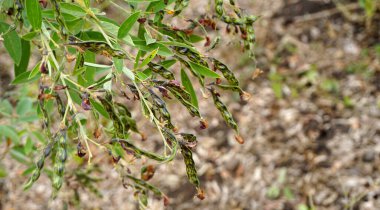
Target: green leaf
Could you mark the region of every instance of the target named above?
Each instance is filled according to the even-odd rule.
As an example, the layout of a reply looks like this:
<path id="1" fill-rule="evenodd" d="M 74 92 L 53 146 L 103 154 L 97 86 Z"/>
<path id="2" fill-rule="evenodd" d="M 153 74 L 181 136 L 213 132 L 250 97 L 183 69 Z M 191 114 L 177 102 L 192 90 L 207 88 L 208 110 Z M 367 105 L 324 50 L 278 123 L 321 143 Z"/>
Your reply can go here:
<path id="1" fill-rule="evenodd" d="M 15 30 L 7 31 L 11 28 L 10 27 L 8 24 L 1 22 L 0 23 L 0 34 L 5 33 L 7 34 L 3 35 L 2 36 L 4 40 L 4 45 L 15 64 L 19 65 L 21 60 L 22 55 L 22 51 L 20 49 L 22 48 L 21 43 L 21 41 L 16 31 Z"/>
<path id="2" fill-rule="evenodd" d="M 35 37 L 37 36 L 38 32 L 34 31 L 27 33 L 22 36 L 22 39 L 29 41 L 30 41 Z"/>
<path id="3" fill-rule="evenodd" d="M 27 0 L 25 4 L 27 17 L 34 30 L 40 30 L 42 25 L 42 19 L 41 8 L 38 0 Z"/>
<path id="4" fill-rule="evenodd" d="M 0 136 L 2 136 L 6 137 L 10 139 L 16 144 L 18 144 L 20 141 L 19 137 L 15 129 L 9 126 L 5 125 L 0 125 Z"/>
<path id="5" fill-rule="evenodd" d="M 112 68 L 112 66 L 99 64 L 87 62 L 84 62 L 84 65 L 87 66 L 98 68 L 108 69 Z"/>
<path id="6" fill-rule="evenodd" d="M 75 4 L 71 3 L 67 3 L 61 2 L 63 3 L 60 3 L 61 10 L 64 14 L 65 13 L 72 15 L 76 17 L 83 17 L 87 15 L 86 11 L 79 6 Z"/>
<path id="7" fill-rule="evenodd" d="M 25 164 L 27 164 L 28 165 L 30 161 L 29 162 L 29 158 L 25 155 L 24 150 L 24 148 L 22 147 L 15 147 L 11 149 L 10 153 L 12 157 L 13 158 L 19 162 Z"/>
<path id="8" fill-rule="evenodd" d="M 129 32 L 132 28 L 133 26 L 140 16 L 141 11 L 137 11 L 130 16 L 123 22 L 118 31 L 118 38 L 122 39 L 123 38 L 127 36 Z"/>
<path id="9" fill-rule="evenodd" d="M 23 39 L 21 39 L 22 49 L 21 60 L 18 66 L 16 63 L 14 66 L 15 72 L 15 76 L 17 76 L 22 73 L 26 71 L 29 63 L 30 55 L 30 42 Z"/>
<path id="10" fill-rule="evenodd" d="M 11 84 L 14 85 L 22 84 L 25 83 L 29 83 L 39 79 L 41 75 L 39 72 L 34 76 L 33 77 L 29 77 L 31 73 L 32 72 L 28 71 L 26 72 L 25 72 L 21 74 L 14 79 Z"/>
<path id="11" fill-rule="evenodd" d="M 149 45 L 155 43 L 157 40 L 151 37 L 150 33 L 147 31 L 146 32 L 144 35 L 146 43 L 146 45 Z"/>
<path id="12" fill-rule="evenodd" d="M 135 80 L 135 76 L 131 70 L 126 67 L 125 66 L 122 70 L 125 75 L 130 79 L 133 81 Z"/>
<path id="13" fill-rule="evenodd" d="M 160 65 L 161 65 L 166 68 L 168 69 L 172 66 L 178 61 L 176 60 L 172 59 L 174 60 L 166 60 L 161 62 Z"/>
<path id="14" fill-rule="evenodd" d="M 16 113 L 21 117 L 32 110 L 32 103 L 31 99 L 27 98 L 22 98 L 17 104 L 16 109 Z"/>
<path id="15" fill-rule="evenodd" d="M 39 63 L 41 62 L 37 63 L 35 67 L 30 71 L 29 75 L 28 79 L 29 77 L 29 79 L 34 77 L 40 73 L 40 67 L 41 63 Z"/>
<path id="16" fill-rule="evenodd" d="M 7 172 L 4 165 L 0 164 L 0 178 L 3 178 L 7 176 Z"/>
<path id="17" fill-rule="evenodd" d="M 33 140 L 32 142 L 31 138 L 27 138 L 27 140 L 24 147 L 24 151 L 26 155 L 28 155 L 32 152 L 34 145 Z"/>
<path id="18" fill-rule="evenodd" d="M 110 119 L 110 118 L 107 112 L 101 104 L 90 98 L 90 102 L 92 106 L 97 111 L 103 116 L 108 119 Z"/>
<path id="19" fill-rule="evenodd" d="M 181 71 L 181 78 L 182 84 L 185 88 L 186 91 L 190 93 L 191 99 L 191 104 L 195 106 L 198 110 L 199 109 L 197 97 L 191 81 L 186 73 L 182 68 Z"/>
<path id="20" fill-rule="evenodd" d="M 0 101 L 0 114 L 7 115 L 7 116 L 11 116 L 12 114 L 13 108 L 9 101 L 7 100 L 4 100 Z"/>
<path id="21" fill-rule="evenodd" d="M 191 61 L 187 62 L 190 64 L 191 69 L 192 69 L 199 74 L 206 77 L 215 78 L 220 78 L 221 76 L 208 68 L 204 66 Z"/>

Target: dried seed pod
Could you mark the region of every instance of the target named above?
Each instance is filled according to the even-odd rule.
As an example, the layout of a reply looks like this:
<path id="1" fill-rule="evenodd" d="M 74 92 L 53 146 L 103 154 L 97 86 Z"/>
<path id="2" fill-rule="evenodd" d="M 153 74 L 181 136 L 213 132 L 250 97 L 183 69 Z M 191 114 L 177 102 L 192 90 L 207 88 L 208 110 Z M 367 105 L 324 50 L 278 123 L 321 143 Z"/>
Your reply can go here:
<path id="1" fill-rule="evenodd" d="M 147 181 L 151 179 L 154 175 L 155 171 L 155 167 L 152 165 L 147 165 L 149 166 L 145 166 L 141 168 L 141 179 L 145 181 Z"/>
<path id="2" fill-rule="evenodd" d="M 243 90 L 240 94 L 240 97 L 242 101 L 249 101 L 251 99 L 252 95 L 244 91 Z"/>
<path id="3" fill-rule="evenodd" d="M 77 145 L 77 155 L 82 158 L 83 157 L 86 155 L 86 149 L 82 144 L 80 141 Z"/>
<path id="4" fill-rule="evenodd" d="M 140 24 L 144 24 L 145 23 L 147 19 L 145 18 L 140 18 L 137 20 Z"/>
<path id="5" fill-rule="evenodd" d="M 87 110 L 91 110 L 91 106 L 89 98 L 89 94 L 87 92 L 83 92 L 85 93 L 82 93 L 81 97 L 82 99 L 81 106 L 84 110 L 89 111 Z"/>
<path id="6" fill-rule="evenodd" d="M 200 127 L 203 131 L 203 129 L 207 129 L 208 127 L 208 123 L 205 119 L 201 119 L 200 122 Z"/>
<path id="7" fill-rule="evenodd" d="M 98 127 L 96 127 L 93 133 L 94 138 L 98 139 L 101 135 L 101 129 Z"/>
<path id="8" fill-rule="evenodd" d="M 197 188 L 197 196 L 200 200 L 204 200 L 205 199 L 205 195 L 203 190 L 201 188 Z"/>
<path id="9" fill-rule="evenodd" d="M 42 75 L 43 74 L 48 74 L 49 73 L 46 62 L 42 62 L 40 66 L 40 69 L 39 69 Z"/>
<path id="10" fill-rule="evenodd" d="M 162 195 L 163 199 L 164 206 L 168 206 L 170 204 L 170 200 L 169 200 L 168 196 L 164 195 L 163 196 Z"/>
<path id="11" fill-rule="evenodd" d="M 210 37 L 206 36 L 206 41 L 204 45 L 204 47 L 207 47 L 211 45 L 211 41 Z"/>
<path id="12" fill-rule="evenodd" d="M 244 139 L 239 135 L 235 135 L 235 140 L 240 144 L 244 144 Z"/>

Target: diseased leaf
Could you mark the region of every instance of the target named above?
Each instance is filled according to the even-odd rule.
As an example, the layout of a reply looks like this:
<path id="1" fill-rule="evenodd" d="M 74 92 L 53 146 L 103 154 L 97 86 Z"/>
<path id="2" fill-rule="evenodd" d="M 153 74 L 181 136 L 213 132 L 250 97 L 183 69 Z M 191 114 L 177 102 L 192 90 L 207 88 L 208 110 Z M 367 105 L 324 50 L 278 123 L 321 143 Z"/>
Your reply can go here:
<path id="1" fill-rule="evenodd" d="M 159 49 L 158 48 L 154 50 L 142 61 L 142 62 L 139 66 L 139 68 L 141 68 L 145 66 L 152 61 L 155 57 Z"/>

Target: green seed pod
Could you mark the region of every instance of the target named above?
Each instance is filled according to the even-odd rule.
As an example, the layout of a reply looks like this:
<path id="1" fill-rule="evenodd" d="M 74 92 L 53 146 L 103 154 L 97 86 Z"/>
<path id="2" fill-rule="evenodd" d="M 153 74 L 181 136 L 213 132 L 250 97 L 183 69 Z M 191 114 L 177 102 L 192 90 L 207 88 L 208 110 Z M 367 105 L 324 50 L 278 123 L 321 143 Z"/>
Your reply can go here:
<path id="1" fill-rule="evenodd" d="M 182 11 L 184 9 L 188 6 L 189 2 L 189 0 L 176 0 L 174 8 L 175 12 L 174 12 L 173 16 L 175 16 L 179 15 Z"/>
<path id="2" fill-rule="evenodd" d="M 98 98 L 101 103 L 109 115 L 113 123 L 115 130 L 115 135 L 118 137 L 124 138 L 125 133 L 124 132 L 124 127 L 121 120 L 120 119 L 117 114 L 112 103 L 112 98 L 111 96 L 111 100 L 107 99 L 106 100 L 107 96 L 109 99 L 110 95 L 109 93 L 109 96 L 106 95 L 106 98 L 104 98 L 98 96 Z"/>
<path id="3" fill-rule="evenodd" d="M 54 161 L 53 181 L 52 185 L 55 190 L 55 193 L 59 191 L 63 183 L 64 170 L 64 166 L 67 159 L 67 131 L 65 130 L 61 130 L 59 135 L 58 133 L 57 137 L 56 154 Z"/>
<path id="4" fill-rule="evenodd" d="M 33 172 L 32 176 L 31 176 L 26 184 L 24 184 L 24 190 L 26 190 L 30 188 L 34 183 L 35 182 L 37 181 L 44 166 L 45 158 L 46 158 L 50 155 L 54 142 L 51 142 L 44 148 L 43 153 L 40 157 L 40 158 L 36 163 L 36 168 Z"/>
<path id="5" fill-rule="evenodd" d="M 148 183 L 140 179 L 134 177 L 130 175 L 125 175 L 125 178 L 127 178 L 131 180 L 137 185 L 140 187 L 141 187 L 154 193 L 155 196 L 162 197 L 163 195 L 163 194 L 159 189 L 152 185 L 151 185 Z"/>
<path id="6" fill-rule="evenodd" d="M 185 144 L 180 144 L 181 149 L 181 153 L 184 159 L 184 163 L 185 161 L 187 175 L 190 182 L 191 183 L 197 188 L 201 187 L 200 186 L 200 182 L 198 178 L 195 163 L 192 157 L 192 153 L 191 149 L 184 145 Z"/>
<path id="7" fill-rule="evenodd" d="M 210 88 L 209 90 L 212 95 L 214 103 L 216 107 L 219 111 L 224 119 L 224 120 L 228 125 L 228 126 L 232 128 L 237 132 L 238 132 L 238 127 L 235 121 L 232 116 L 232 115 L 228 110 L 227 108 L 219 98 L 219 94 L 214 90 L 216 89 Z"/>
<path id="8" fill-rule="evenodd" d="M 30 188 L 34 183 L 35 182 L 37 181 L 40 175 L 40 168 L 39 170 L 38 168 L 34 170 L 32 176 L 29 178 L 28 182 L 24 184 L 23 189 L 26 190 Z"/>
<path id="9" fill-rule="evenodd" d="M 224 64 L 216 59 L 212 58 L 212 61 L 216 70 L 218 70 L 222 73 L 225 78 L 229 83 L 231 85 L 235 86 L 239 86 L 239 82 L 233 72 Z"/>
<path id="10" fill-rule="evenodd" d="M 165 68 L 164 66 L 150 62 L 149 61 L 148 65 L 152 71 L 160 75 L 164 78 L 170 80 L 174 80 L 175 78 L 172 72 Z"/>
<path id="11" fill-rule="evenodd" d="M 215 84 L 215 86 L 216 86 L 221 89 L 225 90 L 229 90 L 234 92 L 238 92 L 239 94 L 243 94 L 244 91 L 238 86 L 230 85 Z"/>
<path id="12" fill-rule="evenodd" d="M 136 156 L 140 156 L 142 155 L 150 159 L 155 160 L 159 162 L 164 163 L 171 161 L 175 156 L 177 152 L 177 145 L 179 145 L 175 143 L 173 146 L 172 153 L 168 156 L 161 156 L 151 152 L 149 152 L 139 148 L 127 140 L 121 139 L 117 139 L 115 138 L 111 140 L 110 144 L 120 143 L 123 149 L 126 150 L 128 149 L 134 151 L 135 155 Z"/>

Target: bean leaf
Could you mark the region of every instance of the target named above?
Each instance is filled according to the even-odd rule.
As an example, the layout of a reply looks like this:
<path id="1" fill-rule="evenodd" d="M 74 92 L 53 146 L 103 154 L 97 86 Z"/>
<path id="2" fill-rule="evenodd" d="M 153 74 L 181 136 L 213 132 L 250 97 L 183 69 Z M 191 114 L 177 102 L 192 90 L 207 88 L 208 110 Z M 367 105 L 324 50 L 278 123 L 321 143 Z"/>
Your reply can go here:
<path id="1" fill-rule="evenodd" d="M 199 109 L 197 97 L 195 91 L 191 82 L 191 81 L 186 73 L 182 68 L 181 70 L 181 78 L 182 84 L 185 88 L 186 91 L 190 93 L 191 97 L 191 101 L 192 105 L 193 105 L 198 109 Z"/>
<path id="2" fill-rule="evenodd" d="M 33 29 L 37 30 L 41 29 L 42 23 L 42 17 L 41 8 L 38 0 L 27 0 L 25 5 L 26 7 L 26 11 L 28 19 L 33 28 Z"/>
<path id="3" fill-rule="evenodd" d="M 118 38 L 122 39 L 122 38 L 126 37 L 136 21 L 137 21 L 140 16 L 140 11 L 137 11 L 130 16 L 123 22 L 118 31 Z"/>
<path id="4" fill-rule="evenodd" d="M 213 78 L 220 78 L 221 76 L 208 68 L 204 66 L 191 61 L 189 61 L 189 62 L 191 69 L 192 69 L 196 72 L 203 76 Z"/>
<path id="5" fill-rule="evenodd" d="M 5 33 L 6 34 L 2 35 L 4 40 L 4 45 L 8 52 L 11 57 L 16 65 L 19 65 L 21 60 L 22 55 L 22 51 L 20 49 L 22 48 L 21 43 L 21 41 L 16 31 L 10 29 L 10 27 L 8 24 L 1 22 L 0 23 L 0 32 L 1 34 Z"/>

